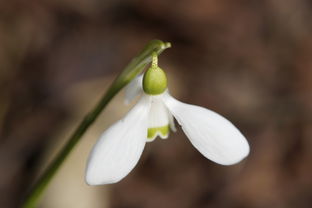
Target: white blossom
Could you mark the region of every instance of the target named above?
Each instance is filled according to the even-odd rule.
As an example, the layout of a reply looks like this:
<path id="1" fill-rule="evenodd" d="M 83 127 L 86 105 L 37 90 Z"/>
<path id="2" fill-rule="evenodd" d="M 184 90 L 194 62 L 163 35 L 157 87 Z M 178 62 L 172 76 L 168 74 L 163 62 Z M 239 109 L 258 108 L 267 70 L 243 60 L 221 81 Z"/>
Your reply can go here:
<path id="1" fill-rule="evenodd" d="M 247 141 L 238 129 L 229 121 L 220 115 L 212 111 L 202 107 L 183 103 L 177 100 L 170 95 L 167 88 L 162 92 L 154 95 L 147 93 L 142 85 L 143 79 L 141 75 L 130 83 L 126 90 L 126 102 L 130 102 L 135 96 L 142 96 L 137 104 L 129 111 L 125 117 L 117 122 L 105 131 L 94 146 L 90 154 L 86 171 L 86 182 L 90 185 L 97 185 L 114 183 L 119 181 L 125 177 L 134 167 L 138 162 L 146 143 L 152 141 L 158 136 L 164 139 L 169 137 L 170 130 L 176 131 L 173 117 L 175 118 L 194 147 L 204 156 L 212 161 L 222 165 L 231 165 L 239 162 L 249 154 L 249 146 Z M 158 67 L 156 62 L 149 70 L 154 67 Z"/>

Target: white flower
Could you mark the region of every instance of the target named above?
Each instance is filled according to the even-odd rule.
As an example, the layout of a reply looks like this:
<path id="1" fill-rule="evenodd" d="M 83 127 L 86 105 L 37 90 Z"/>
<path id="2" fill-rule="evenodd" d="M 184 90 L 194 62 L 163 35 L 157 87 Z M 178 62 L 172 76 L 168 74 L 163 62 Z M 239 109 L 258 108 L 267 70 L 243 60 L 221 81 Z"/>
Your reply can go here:
<path id="1" fill-rule="evenodd" d="M 152 68 L 148 69 L 143 78 L 141 76 L 133 80 L 128 86 L 126 90 L 126 103 L 141 93 L 141 97 L 137 104 L 129 111 L 125 117 L 117 122 L 104 132 L 94 147 L 89 157 L 86 172 L 86 182 L 90 185 L 97 185 L 114 183 L 119 181 L 125 177 L 134 167 L 137 163 L 143 151 L 146 142 L 152 141 L 158 136 L 164 139 L 168 137 L 170 130 L 176 131 L 173 119 L 173 116 L 181 126 L 183 130 L 195 148 L 203 155 L 207 158 L 217 163 L 224 165 L 231 165 L 239 162 L 249 154 L 249 146 L 247 140 L 235 126 L 225 118 L 218 114 L 202 107 L 183 103 L 177 100 L 170 95 L 167 89 L 167 81 L 166 76 L 162 70 L 157 66 L 157 57 L 154 55 Z"/>

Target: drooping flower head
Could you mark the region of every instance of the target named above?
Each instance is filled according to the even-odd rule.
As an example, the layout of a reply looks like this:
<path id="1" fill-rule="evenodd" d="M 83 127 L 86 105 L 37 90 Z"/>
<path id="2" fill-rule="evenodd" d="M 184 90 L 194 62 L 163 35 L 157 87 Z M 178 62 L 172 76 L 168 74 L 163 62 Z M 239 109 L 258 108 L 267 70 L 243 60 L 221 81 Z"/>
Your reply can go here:
<path id="1" fill-rule="evenodd" d="M 175 131 L 174 117 L 180 125 L 194 147 L 205 157 L 221 165 L 231 165 L 239 162 L 249 154 L 249 146 L 247 141 L 238 129 L 230 122 L 219 114 L 202 107 L 183 103 L 177 100 L 170 95 L 167 88 L 167 78 L 165 72 L 158 66 L 156 53 L 154 54 L 151 67 L 142 75 L 133 80 L 128 86 L 126 90 L 126 102 L 130 102 L 134 97 L 141 96 L 140 100 L 128 113 L 125 117 L 117 122 L 105 131 L 94 146 L 90 154 L 86 171 L 86 182 L 90 185 L 97 185 L 114 183 L 119 181 L 125 177 L 134 167 L 137 163 L 142 153 L 146 142 L 152 141 L 158 136 L 163 139 L 168 138 L 170 130 Z"/>

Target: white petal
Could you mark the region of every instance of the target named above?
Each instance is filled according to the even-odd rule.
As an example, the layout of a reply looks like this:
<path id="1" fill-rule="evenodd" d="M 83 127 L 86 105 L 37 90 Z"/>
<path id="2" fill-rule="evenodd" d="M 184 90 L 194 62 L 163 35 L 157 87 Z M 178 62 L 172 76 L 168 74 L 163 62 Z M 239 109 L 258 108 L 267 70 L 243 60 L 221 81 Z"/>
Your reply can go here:
<path id="1" fill-rule="evenodd" d="M 117 122 L 104 132 L 93 148 L 88 161 L 86 172 L 86 182 L 90 185 L 108 184 L 117 182 L 126 176 L 134 167 L 137 163 L 143 151 L 147 136 L 147 128 L 148 114 L 150 106 L 150 98 L 144 95 L 141 99 L 123 119 Z"/>
<path id="2" fill-rule="evenodd" d="M 169 122 L 170 128 L 173 132 L 176 132 L 176 129 L 173 116 L 172 116 L 171 112 L 168 111 Z"/>
<path id="3" fill-rule="evenodd" d="M 150 96 L 151 98 L 151 106 L 148 118 L 148 125 L 149 133 L 151 129 L 155 129 L 154 130 L 151 136 L 148 134 L 147 142 L 155 141 L 153 140 L 158 136 L 164 139 L 168 138 L 170 129 L 169 127 L 170 123 L 170 115 L 171 115 L 161 99 L 162 95 L 157 95 L 155 96 Z M 162 129 L 164 132 L 160 131 Z"/>
<path id="4" fill-rule="evenodd" d="M 138 96 L 143 93 L 142 83 L 143 79 L 143 75 L 140 75 L 135 78 L 126 86 L 125 91 L 125 104 L 129 104 L 132 100 Z"/>
<path id="5" fill-rule="evenodd" d="M 239 162 L 249 154 L 249 146 L 247 140 L 235 126 L 225 118 L 218 114 L 202 107 L 183 103 L 170 96 L 168 93 L 164 97 L 164 101 L 170 111 L 174 116 L 196 149 L 207 158 L 217 163 L 224 165 L 230 165 Z"/>
<path id="6" fill-rule="evenodd" d="M 151 106 L 149 114 L 148 128 L 152 128 L 164 126 L 169 125 L 169 113 L 167 108 L 164 104 L 160 96 L 151 96 Z"/>

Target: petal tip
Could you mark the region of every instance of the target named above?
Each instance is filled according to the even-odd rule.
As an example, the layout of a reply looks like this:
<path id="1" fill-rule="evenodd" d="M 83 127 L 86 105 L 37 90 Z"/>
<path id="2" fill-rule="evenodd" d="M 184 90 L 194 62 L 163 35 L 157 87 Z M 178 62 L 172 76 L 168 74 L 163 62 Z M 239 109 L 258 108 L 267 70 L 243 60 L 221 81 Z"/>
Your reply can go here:
<path id="1" fill-rule="evenodd" d="M 96 175 L 92 174 L 92 173 L 87 171 L 85 178 L 85 182 L 90 186 L 93 186 L 104 185 L 116 183 L 123 179 L 123 176 L 122 178 L 118 178 L 114 177 L 115 176 L 103 178 L 102 176 L 100 177 Z"/>
<path id="2" fill-rule="evenodd" d="M 243 148 L 242 147 L 240 151 L 238 151 L 239 153 L 236 157 L 232 158 L 228 158 L 223 161 L 220 162 L 220 161 L 216 163 L 220 163 L 219 164 L 228 166 L 230 165 L 234 165 L 241 162 L 243 160 L 249 155 L 250 149 L 249 145 L 245 139 L 246 142 Z"/>

